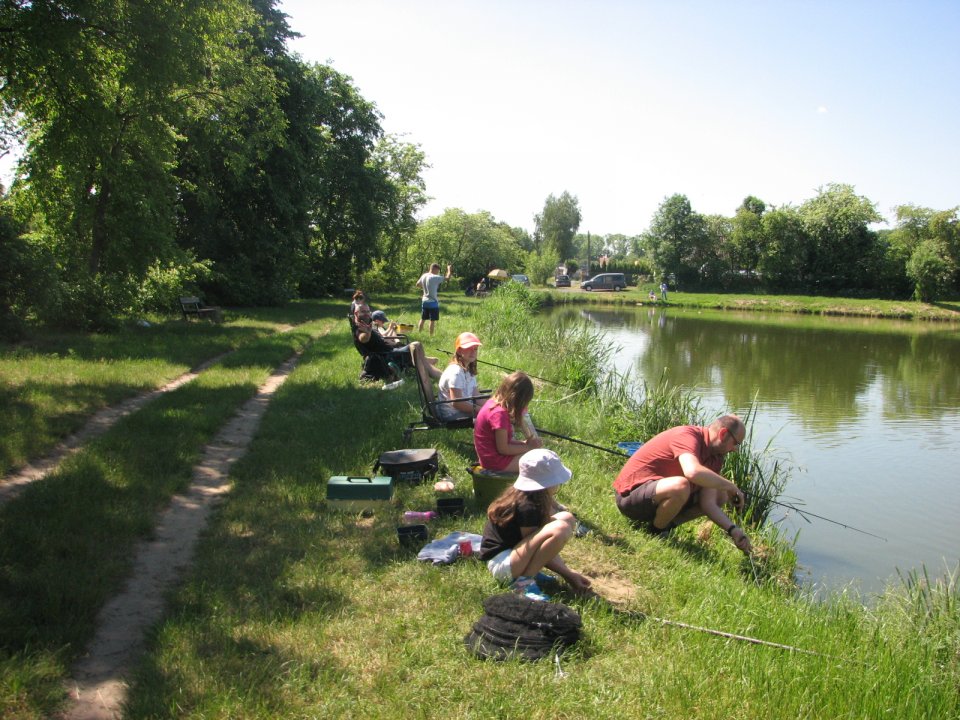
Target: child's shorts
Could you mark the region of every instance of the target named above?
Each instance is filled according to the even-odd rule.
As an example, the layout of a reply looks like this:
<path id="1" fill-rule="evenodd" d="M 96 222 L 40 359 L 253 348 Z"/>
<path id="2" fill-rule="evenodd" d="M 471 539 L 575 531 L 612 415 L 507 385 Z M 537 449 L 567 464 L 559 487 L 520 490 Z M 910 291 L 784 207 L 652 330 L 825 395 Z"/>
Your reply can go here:
<path id="1" fill-rule="evenodd" d="M 493 576 L 497 581 L 505 585 L 510 583 L 514 580 L 512 572 L 511 561 L 512 548 L 501 552 L 488 561 L 487 565 Z"/>

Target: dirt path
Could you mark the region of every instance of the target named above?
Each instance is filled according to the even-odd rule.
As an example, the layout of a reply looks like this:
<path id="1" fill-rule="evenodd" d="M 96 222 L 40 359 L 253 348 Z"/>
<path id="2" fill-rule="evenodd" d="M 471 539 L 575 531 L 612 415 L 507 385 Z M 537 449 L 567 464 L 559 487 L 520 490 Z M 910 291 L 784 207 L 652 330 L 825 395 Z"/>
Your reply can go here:
<path id="1" fill-rule="evenodd" d="M 94 414 L 79 431 L 60 442 L 49 455 L 26 465 L 18 470 L 0 479 L 0 507 L 15 498 L 30 484 L 42 479 L 55 470 L 65 458 L 81 449 L 84 444 L 102 434 L 121 419 L 133 413 L 164 394 L 170 392 L 195 379 L 202 372 L 233 352 L 232 350 L 208 360 L 159 388 L 136 396 L 109 407 L 104 408 Z"/>
<path id="2" fill-rule="evenodd" d="M 281 386 L 298 362 L 302 353 L 297 353 L 277 369 L 204 450 L 201 461 L 194 467 L 192 484 L 185 493 L 174 497 L 169 506 L 160 516 L 152 540 L 140 544 L 135 553 L 134 570 L 121 593 L 103 607 L 97 619 L 98 629 L 85 654 L 75 666 L 67 687 L 72 703 L 62 716 L 67 720 L 107 720 L 121 717 L 127 686 L 125 678 L 143 647 L 144 631 L 161 618 L 166 592 L 174 586 L 190 563 L 197 539 L 206 524 L 213 506 L 230 490 L 229 475 L 231 465 L 245 454 L 274 392 Z"/>

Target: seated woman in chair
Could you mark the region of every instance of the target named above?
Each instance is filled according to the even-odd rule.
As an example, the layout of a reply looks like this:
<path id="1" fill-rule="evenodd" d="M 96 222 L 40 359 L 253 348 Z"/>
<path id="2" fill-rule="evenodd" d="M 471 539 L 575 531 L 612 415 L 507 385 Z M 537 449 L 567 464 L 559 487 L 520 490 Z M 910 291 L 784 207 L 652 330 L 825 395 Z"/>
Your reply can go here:
<path id="1" fill-rule="evenodd" d="M 475 334 L 463 331 L 455 340 L 455 351 L 448 366 L 439 379 L 437 413 L 443 420 L 453 420 L 463 418 L 476 417 L 483 405 L 483 400 L 475 399 L 478 394 L 476 375 L 477 375 L 477 354 L 482 344 Z"/>
<path id="2" fill-rule="evenodd" d="M 411 353 L 414 353 L 432 378 L 439 379 L 442 373 L 436 366 L 438 359 L 434 357 L 426 357 L 420 342 L 414 342 L 407 345 L 399 345 L 391 344 L 388 338 L 384 338 L 373 326 L 370 309 L 365 305 L 360 305 L 356 313 L 356 330 L 354 335 L 357 346 L 361 353 L 370 354 L 384 354 L 388 362 L 403 370 L 412 367 L 412 360 Z"/>

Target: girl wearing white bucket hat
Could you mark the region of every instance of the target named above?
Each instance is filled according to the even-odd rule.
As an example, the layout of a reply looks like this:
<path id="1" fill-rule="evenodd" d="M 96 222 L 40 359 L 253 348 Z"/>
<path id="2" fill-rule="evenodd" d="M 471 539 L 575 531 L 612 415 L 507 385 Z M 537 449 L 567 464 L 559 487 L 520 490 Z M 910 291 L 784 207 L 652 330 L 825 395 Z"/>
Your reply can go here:
<path id="1" fill-rule="evenodd" d="M 571 478 L 571 472 L 554 452 L 542 448 L 529 451 L 520 458 L 519 475 L 513 486 L 504 491 L 488 508 L 479 558 L 485 561 L 495 578 L 517 592 L 536 600 L 550 600 L 537 585 L 536 577 L 541 569 L 546 568 L 558 573 L 577 593 L 587 590 L 591 584 L 589 578 L 569 568 L 560 557 L 560 551 L 574 534 L 577 523 L 576 518 L 557 504 L 555 495 L 559 486 Z"/>

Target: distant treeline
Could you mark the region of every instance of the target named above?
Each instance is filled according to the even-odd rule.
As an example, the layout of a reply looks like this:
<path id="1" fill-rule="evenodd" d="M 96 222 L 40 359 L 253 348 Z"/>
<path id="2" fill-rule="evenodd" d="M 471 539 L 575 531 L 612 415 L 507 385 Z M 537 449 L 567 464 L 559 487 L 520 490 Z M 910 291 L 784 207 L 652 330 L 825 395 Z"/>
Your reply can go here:
<path id="1" fill-rule="evenodd" d="M 274 0 L 199 0 L 189 3 L 59 4 L 13 1 L 0 6 L 0 152 L 20 152 L 15 179 L 0 199 L 0 334 L 13 337 L 29 322 L 80 328 L 103 328 L 132 313 L 176 309 L 178 294 L 201 294 L 209 303 L 247 305 L 281 304 L 293 298 L 316 296 L 359 285 L 371 290 L 408 288 L 430 262 L 451 263 L 462 287 L 472 285 L 494 267 L 525 273 L 542 284 L 565 259 L 573 267 L 587 255 L 578 200 L 568 192 L 548 196 L 531 232 L 499 222 L 489 213 L 451 209 L 417 223 L 416 216 L 428 198 L 422 176 L 427 160 L 419 147 L 383 133 L 376 105 L 360 95 L 349 77 L 325 65 L 307 64 L 286 48 L 294 34 Z M 901 206 L 895 230 L 870 230 L 880 219 L 873 204 L 844 185 L 832 185 L 798 207 L 771 208 L 749 196 L 732 218 L 699 215 L 682 194 L 665 199 L 642 236 L 611 235 L 590 240 L 591 267 L 603 253 L 617 269 L 668 279 L 686 289 L 758 289 L 826 293 L 878 294 L 929 300 L 959 294 L 960 249 L 957 212 Z"/>

